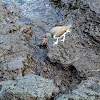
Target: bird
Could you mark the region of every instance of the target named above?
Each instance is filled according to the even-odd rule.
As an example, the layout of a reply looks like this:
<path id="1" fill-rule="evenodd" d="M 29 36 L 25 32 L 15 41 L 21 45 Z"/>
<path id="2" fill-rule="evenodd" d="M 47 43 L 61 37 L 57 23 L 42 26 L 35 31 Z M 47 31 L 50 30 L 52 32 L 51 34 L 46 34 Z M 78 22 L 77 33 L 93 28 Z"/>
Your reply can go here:
<path id="1" fill-rule="evenodd" d="M 64 38 L 60 41 L 64 42 L 65 41 L 65 37 L 66 33 L 70 32 L 71 30 L 70 29 L 72 25 L 68 25 L 66 26 L 57 26 L 51 29 L 49 33 L 46 33 L 45 37 L 41 45 L 43 45 L 47 38 L 52 38 L 57 39 L 57 41 L 52 45 L 58 44 L 58 40 L 58 39 L 63 37 Z"/>

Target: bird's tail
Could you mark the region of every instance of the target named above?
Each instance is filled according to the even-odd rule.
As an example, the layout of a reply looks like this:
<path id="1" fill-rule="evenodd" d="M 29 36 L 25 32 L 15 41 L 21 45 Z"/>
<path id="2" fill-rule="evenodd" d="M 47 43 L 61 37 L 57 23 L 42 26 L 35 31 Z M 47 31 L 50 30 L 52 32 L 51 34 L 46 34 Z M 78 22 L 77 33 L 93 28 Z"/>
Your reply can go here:
<path id="1" fill-rule="evenodd" d="M 66 25 L 66 29 L 67 31 L 65 32 L 69 32 L 73 31 L 70 29 L 72 25 L 71 24 L 67 26 Z"/>

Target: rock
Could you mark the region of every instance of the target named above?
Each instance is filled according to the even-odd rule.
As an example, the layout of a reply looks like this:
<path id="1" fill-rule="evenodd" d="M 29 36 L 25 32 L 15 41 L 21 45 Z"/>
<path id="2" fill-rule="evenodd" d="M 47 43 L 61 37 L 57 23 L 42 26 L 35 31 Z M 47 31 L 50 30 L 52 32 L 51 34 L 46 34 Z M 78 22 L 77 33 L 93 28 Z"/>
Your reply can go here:
<path id="1" fill-rule="evenodd" d="M 32 35 L 32 31 L 30 26 L 25 24 L 25 23 L 20 22 L 18 19 L 20 16 L 19 7 L 14 4 L 13 2 L 7 3 L 3 3 L 1 0 L 0 5 L 0 81 L 3 81 L 9 79 L 14 79 L 19 76 L 22 76 L 22 72 L 21 69 L 24 69 L 24 65 L 22 63 L 23 60 L 31 50 L 29 50 L 28 45 L 28 41 L 31 37 Z"/>
<path id="2" fill-rule="evenodd" d="M 23 64 L 22 61 L 27 57 L 18 57 L 18 58 L 11 60 L 13 61 L 8 62 L 8 69 L 12 70 L 16 69 L 20 69 L 23 68 Z"/>
<path id="3" fill-rule="evenodd" d="M 82 32 L 83 32 L 90 36 L 93 41 L 100 43 L 100 29 L 99 31 L 100 23 L 100 16 L 99 18 L 100 14 L 100 4 L 99 0 L 94 1 L 88 0 L 90 1 L 85 0 L 85 1 L 82 0 L 81 2 L 83 3 L 79 5 L 81 5 L 80 8 L 80 14 L 82 14 L 82 16 L 83 17 L 79 18 L 79 24 L 81 27 Z M 84 12 L 85 11 L 87 12 Z M 82 19 L 84 20 L 81 20 Z"/>
<path id="4" fill-rule="evenodd" d="M 38 33 L 39 34 L 41 34 L 38 36 L 42 36 L 41 32 L 42 34 L 43 32 L 43 34 L 51 29 L 51 27 L 53 27 L 60 21 L 58 20 L 62 20 L 63 17 L 62 16 L 60 12 L 59 11 L 60 9 L 59 8 L 55 9 L 56 5 L 55 4 L 53 8 L 51 5 L 53 5 L 50 3 L 53 3 L 48 1 L 42 0 L 44 1 L 39 1 L 35 0 L 34 2 L 30 0 L 29 0 L 24 3 L 20 5 L 21 15 L 22 16 L 27 18 L 30 19 L 33 26 L 35 32 L 33 33 L 36 33 L 36 37 Z M 58 0 L 49 0 L 51 1 L 55 1 L 55 2 Z M 63 23 L 59 23 L 61 24 L 65 25 Z M 36 29 L 37 27 L 38 29 L 38 30 Z"/>
<path id="5" fill-rule="evenodd" d="M 12 60 L 13 61 L 8 62 L 8 69 L 9 71 L 13 71 L 18 70 L 19 74 L 18 72 L 18 76 L 22 76 L 22 69 L 24 69 L 23 60 L 27 58 L 25 57 L 19 57 Z"/>
<path id="6" fill-rule="evenodd" d="M 100 29 L 99 31 L 100 24 L 99 26 L 100 20 L 100 4 L 99 0 L 91 1 L 93 0 L 81 0 L 75 1 L 77 0 L 71 0 L 73 3 L 69 4 L 70 8 L 69 8 L 73 15 L 74 21 L 74 26 L 73 24 L 74 29 L 78 32 L 82 40 L 80 41 L 84 43 L 87 49 L 87 51 L 86 49 L 87 55 L 81 58 L 77 61 L 73 63 L 73 64 L 80 73 L 80 74 L 85 73 L 85 74 L 87 77 L 93 75 L 92 73 L 95 73 L 95 70 L 98 74 L 99 73 L 100 67 Z M 71 8 L 73 5 L 74 2 L 76 2 L 77 9 Z"/>
<path id="7" fill-rule="evenodd" d="M 60 63 L 67 67 L 70 65 L 74 65 L 77 70 L 79 71 L 80 75 L 84 76 L 84 73 L 86 77 L 93 75 L 91 74 L 96 72 L 94 71 L 100 69 L 100 42 L 100 32 L 99 27 L 100 19 L 99 21 L 100 9 L 100 4 L 99 0 L 94 1 L 88 0 L 62 0 L 67 6 L 68 4 L 68 9 L 70 10 L 74 20 L 73 27 L 73 31 L 69 34 L 73 36 L 73 39 L 70 35 L 70 37 L 66 36 L 66 38 L 68 38 L 64 43 L 60 42 L 58 45 L 54 46 L 50 45 L 50 42 L 48 45 L 48 51 L 47 56 L 52 63 Z"/>
<path id="8" fill-rule="evenodd" d="M 78 0 L 80 1 L 76 2 L 76 6 L 78 7 L 75 11 L 74 8 L 72 13 L 74 14 L 74 20 L 76 20 L 75 23 L 77 28 L 78 25 L 78 30 L 79 30 L 83 33 L 87 34 L 91 41 L 95 41 L 93 42 L 100 44 L 100 28 L 99 30 L 100 24 L 100 16 L 99 18 L 100 14 L 100 4 L 99 0 L 91 1 L 93 0 Z M 99 46 L 100 48 L 100 45 Z"/>
<path id="9" fill-rule="evenodd" d="M 85 77 L 88 77 L 92 75 L 96 76 L 92 73 L 99 73 L 100 67 L 100 29 L 99 31 L 100 24 L 99 26 L 100 20 L 100 4 L 99 0 L 94 1 L 90 0 L 60 0 L 66 4 L 66 9 L 69 9 L 70 13 L 73 17 L 73 21 L 72 32 L 68 34 L 67 33 L 66 39 L 64 43 L 60 42 L 57 45 L 53 46 L 51 42 L 50 44 L 51 40 L 48 44 L 48 49 L 47 58 L 49 58 L 50 62 L 53 63 L 59 63 L 63 65 L 63 67 L 67 68 L 71 65 L 73 65 L 77 70 L 81 77 L 82 75 L 82 78 L 85 74 Z M 97 76 L 99 76 L 98 74 Z"/>
<path id="10" fill-rule="evenodd" d="M 85 73 L 85 77 L 93 76 L 97 76 L 99 81 L 100 73 L 100 55 L 99 51 L 100 49 L 97 49 L 97 45 L 96 47 L 92 47 L 95 43 L 98 44 L 98 48 L 100 48 L 99 43 L 100 39 L 99 38 L 99 22 L 100 24 L 99 12 L 98 7 L 99 9 L 99 2 L 96 8 L 96 5 L 95 5 L 98 0 L 94 1 L 90 0 L 60 0 L 58 1 L 63 1 L 58 3 L 63 3 L 57 5 L 58 2 L 49 2 L 44 0 L 39 2 L 35 0 L 37 2 L 30 1 L 23 3 L 20 5 L 21 15 L 26 17 L 30 19 L 29 22 L 31 23 L 25 25 L 20 22 L 16 21 L 20 15 L 16 16 L 19 12 L 19 11 L 16 7 L 12 7 L 8 5 L 3 4 L 2 5 L 0 1 L 0 25 L 1 27 L 0 36 L 0 81 L 7 79 L 13 80 L 12 79 L 16 80 L 8 83 L 7 92 L 5 90 L 4 95 L 2 91 L 5 87 L 5 85 L 0 86 L 1 90 L 1 94 L 4 96 L 0 96 L 5 99 L 5 95 L 9 96 L 8 97 L 7 100 L 11 97 L 15 100 L 15 95 L 19 96 L 20 98 L 30 99 L 29 94 L 28 95 L 24 94 L 24 97 L 21 98 L 20 93 L 19 92 L 23 93 L 22 92 L 22 87 L 20 90 L 19 86 L 25 87 L 23 82 L 27 82 L 28 79 L 24 80 L 23 77 L 21 83 L 19 81 L 21 79 L 17 79 L 15 78 L 19 76 L 19 68 L 17 69 L 10 70 L 11 68 L 10 67 L 14 68 L 13 64 L 15 60 L 16 63 L 20 63 L 20 66 L 23 70 L 22 72 L 23 76 L 27 74 L 33 73 L 53 80 L 57 87 L 59 87 L 59 91 L 64 93 L 72 90 L 76 88 L 83 78 L 81 78 L 80 75 L 83 77 Z M 42 39 L 44 33 L 48 31 L 53 27 L 59 25 L 67 25 L 73 21 L 72 32 L 67 34 L 65 42 L 59 42 L 58 45 L 53 46 L 53 39 L 47 43 L 44 47 L 40 47 L 40 46 Z M 94 82 L 91 87 L 92 87 L 92 91 L 86 90 L 88 89 L 84 90 L 84 87 L 81 88 L 79 87 L 78 93 L 82 90 L 87 91 L 91 94 L 93 93 L 96 94 L 100 91 L 98 90 L 99 86 L 96 82 Z M 29 55 L 24 61 L 24 69 L 22 67 L 22 63 L 21 65 L 22 59 L 19 57 L 26 57 L 28 52 L 31 56 Z M 31 46 L 27 47 L 29 40 L 32 36 L 33 41 Z M 18 86 L 19 91 L 17 95 L 11 92 L 16 92 L 15 90 L 16 88 L 16 91 Z M 76 92 L 72 94 L 70 94 L 71 96 L 69 97 L 76 97 Z M 41 95 L 41 93 L 47 92 L 43 91 L 41 92 L 39 89 L 38 95 Z M 31 86 L 26 85 L 27 89 L 31 89 Z M 50 99 L 52 99 L 52 88 L 51 91 Z M 27 91 L 31 94 L 29 90 L 25 90 L 23 89 L 23 91 Z M 37 89 L 32 89 L 36 91 L 36 92 L 33 93 L 37 93 Z M 33 84 L 33 83 L 29 81 L 30 83 L 28 84 Z M 66 6 L 63 4 L 65 1 Z M 16 9 L 16 11 L 12 9 L 12 8 Z M 86 95 L 85 99 L 87 97 L 87 93 Z M 63 100 L 65 98 L 61 99 L 59 100 Z M 68 68 L 67 70 L 64 68 Z M 13 89 L 9 89 L 13 87 Z M 84 93 L 82 92 L 82 94 L 86 94 Z M 81 97 L 79 96 L 77 95 L 77 97 Z M 47 95 L 46 99 L 48 99 Z M 34 51 L 32 49 L 33 47 Z M 45 59 L 48 58 L 50 59 Z M 41 83 L 40 81 L 39 84 Z M 74 96 L 72 95 L 75 94 Z M 45 94 L 44 97 L 45 98 Z"/>
<path id="11" fill-rule="evenodd" d="M 99 14 L 100 14 L 100 1 L 98 0 L 93 1 L 91 0 L 80 0 L 83 4 L 82 3 L 81 8 L 83 8 L 83 5 L 87 5 L 90 7 L 88 8 L 95 12 Z M 86 7 L 87 6 L 85 6 L 85 7 Z"/>
<path id="12" fill-rule="evenodd" d="M 72 8 L 77 8 L 76 4 L 77 0 L 60 0 L 69 7 Z"/>
<path id="13" fill-rule="evenodd" d="M 60 63 L 65 66 L 68 65 L 70 65 L 74 62 L 78 60 L 82 57 L 86 55 L 86 51 L 85 53 L 86 48 L 83 46 L 82 45 L 79 41 L 78 39 L 78 35 L 73 33 L 68 33 L 66 37 L 66 39 L 64 43 L 62 42 L 60 42 L 56 45 L 49 45 L 48 43 L 48 52 L 47 56 L 51 62 L 56 63 Z"/>
<path id="14" fill-rule="evenodd" d="M 100 81 L 98 81 L 98 78 L 93 79 L 95 78 L 91 78 L 87 80 L 83 80 L 81 83 L 82 84 L 79 84 L 78 88 L 72 91 L 71 93 L 62 95 L 63 96 L 59 96 L 55 99 L 58 100 L 70 100 L 68 99 L 75 100 L 100 100 Z"/>
<path id="15" fill-rule="evenodd" d="M 25 75 L 27 76 L 17 78 L 15 81 L 6 81 L 6 82 L 3 86 L 0 92 L 0 100 L 9 100 L 7 99 L 11 100 L 9 99 L 14 100 L 20 99 L 23 100 L 21 99 L 28 100 L 45 100 L 49 99 L 48 100 L 58 93 L 59 91 L 60 90 L 56 87 L 55 86 L 51 80 L 45 79 L 39 76 L 32 74 L 28 75 Z"/>
<path id="16" fill-rule="evenodd" d="M 96 76 L 92 74 L 95 73 L 99 73 L 100 69 L 100 55 L 97 55 L 94 51 L 90 50 L 88 52 L 87 50 L 87 55 L 81 58 L 77 61 L 73 63 L 73 64 L 80 73 L 81 76 L 83 77 L 85 73 L 86 77 L 92 76 L 90 75 Z M 83 75 L 83 73 L 84 73 L 84 74 Z"/>
<path id="17" fill-rule="evenodd" d="M 94 0 L 77 0 L 79 1 L 75 0 L 60 0 L 65 3 L 67 7 L 72 14 L 73 15 L 74 23 L 77 25 L 74 27 L 78 27 L 78 32 L 79 30 L 83 33 L 86 33 L 89 37 L 91 41 L 98 42 L 100 45 L 100 28 L 99 30 L 100 24 L 100 1 L 98 0 L 92 1 Z"/>

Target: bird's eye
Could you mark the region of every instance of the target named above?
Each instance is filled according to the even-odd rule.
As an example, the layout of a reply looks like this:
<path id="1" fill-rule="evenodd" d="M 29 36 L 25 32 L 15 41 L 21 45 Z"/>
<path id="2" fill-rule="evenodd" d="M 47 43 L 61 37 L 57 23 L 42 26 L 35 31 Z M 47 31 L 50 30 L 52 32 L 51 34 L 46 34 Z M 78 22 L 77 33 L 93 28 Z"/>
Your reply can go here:
<path id="1" fill-rule="evenodd" d="M 65 29 L 64 34 L 66 31 Z"/>

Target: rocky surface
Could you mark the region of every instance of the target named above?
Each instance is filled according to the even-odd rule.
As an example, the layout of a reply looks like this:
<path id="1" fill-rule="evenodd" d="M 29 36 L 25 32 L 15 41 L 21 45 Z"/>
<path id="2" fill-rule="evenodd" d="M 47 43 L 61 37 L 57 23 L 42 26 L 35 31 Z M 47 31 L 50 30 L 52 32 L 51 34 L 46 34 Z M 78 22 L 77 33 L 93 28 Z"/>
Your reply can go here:
<path id="1" fill-rule="evenodd" d="M 56 87 L 55 86 L 53 82 L 53 81 L 46 79 L 45 79 L 40 76 L 36 76 L 38 75 L 30 74 L 32 75 L 27 75 L 23 77 L 18 78 L 14 81 L 6 81 L 6 82 L 3 86 L 0 92 L 0 100 L 19 100 L 17 99 L 24 100 L 48 100 L 46 99 L 50 100 L 52 97 L 52 96 L 56 95 L 59 91 L 60 90 Z"/>
<path id="2" fill-rule="evenodd" d="M 18 76 L 22 76 L 22 71 L 20 70 L 24 69 L 23 62 L 24 59 L 27 59 L 27 55 L 30 51 L 30 49 L 28 47 L 28 43 L 27 39 L 29 39 L 30 38 L 32 33 L 31 28 L 30 26 L 25 25 L 25 24 L 18 21 L 18 20 L 20 16 L 19 9 L 14 3 L 10 5 L 11 4 L 7 4 L 3 3 L 0 1 L 0 21 L 1 19 L 0 24 L 0 80 L 14 79 Z"/>
<path id="3" fill-rule="evenodd" d="M 70 81 L 69 77 L 71 77 L 74 82 L 74 74 L 72 77 L 70 71 L 67 72 L 57 68 L 51 65 L 46 64 L 44 61 L 45 60 L 43 54 L 44 51 L 44 56 L 46 52 L 38 45 L 40 44 L 39 37 L 41 32 L 43 34 L 40 27 L 34 26 L 33 23 L 26 24 L 21 22 L 20 21 L 20 15 L 19 10 L 17 10 L 16 5 L 9 5 L 9 3 L 5 4 L 5 3 L 0 2 L 1 12 L 2 13 L 0 18 L 2 18 L 2 20 L 0 22 L 1 29 L 0 38 L 0 90 L 6 80 L 15 80 L 17 77 L 32 73 L 35 74 L 40 75 L 46 78 L 52 79 L 57 86 L 57 87 L 60 86 L 60 91 L 64 91 L 66 90 L 65 87 L 66 87 L 69 87 L 70 83 Z M 34 45 L 28 45 L 28 43 L 32 36 L 34 43 Z M 78 82 L 78 80 L 76 80 L 74 85 L 71 81 L 71 82 L 73 85 L 73 88 Z M 15 12 L 14 14 L 15 8 L 18 12 L 16 15 Z M 5 98 L 8 96 L 3 96 L 3 95 L 0 97 Z M 32 54 L 32 52 L 34 48 L 34 52 Z M 51 96 L 50 98 L 53 96 L 51 95 L 49 96 Z M 10 8 L 8 7 L 13 6 Z M 8 98 L 11 98 L 11 94 L 10 97 Z M 13 10 L 11 9 L 12 7 L 13 9 Z M 66 81 L 68 83 L 66 84 Z M 6 13 L 9 12 L 11 13 Z M 38 59 L 35 58 L 37 57 Z M 68 76 L 67 78 L 65 77 Z M 62 86 L 60 85 L 63 84 Z M 63 76 L 63 80 L 62 78 Z M 65 84 L 65 86 L 63 85 Z M 67 85 L 68 84 L 69 84 L 68 86 Z M 28 47 L 29 46 L 31 47 Z"/>
<path id="4" fill-rule="evenodd" d="M 60 42 L 59 41 L 58 45 L 50 45 L 49 41 L 48 43 L 48 47 L 47 58 L 49 58 L 49 60 L 53 63 L 58 63 L 62 64 L 65 69 L 66 69 L 71 65 L 73 65 L 77 70 L 78 71 L 79 71 L 81 76 L 83 77 L 85 73 L 86 78 L 87 77 L 90 76 L 92 73 L 99 69 L 100 69 L 100 56 L 99 52 L 97 55 L 96 51 L 95 51 L 92 49 L 93 47 L 90 48 L 89 45 L 85 44 L 82 39 L 80 42 L 80 35 L 78 35 L 74 32 L 72 30 L 72 32 L 67 34 L 66 39 L 64 43 Z M 98 70 L 97 72 L 99 73 Z"/>
<path id="5" fill-rule="evenodd" d="M 57 63 L 61 63 L 61 64 L 66 66 L 69 65 L 70 65 L 74 62 L 75 62 L 81 58 L 86 55 L 86 47 L 83 46 L 79 40 L 79 37 L 76 33 L 72 32 L 70 34 L 69 32 L 66 36 L 66 41 L 65 39 L 64 43 L 59 41 L 60 42 L 56 45 L 49 45 L 49 42 L 48 45 L 48 52 L 47 56 L 51 62 Z"/>
<path id="6" fill-rule="evenodd" d="M 100 6 L 99 0 L 58 0 L 60 1 L 54 0 L 41 0 L 33 2 L 34 1 L 28 0 L 27 2 L 24 0 L 20 1 L 16 2 L 5 3 L 0 2 L 0 59 L 0 81 L 1 97 L 5 100 L 7 97 L 16 99 L 15 95 L 20 96 L 20 94 L 24 96 L 23 98 L 30 100 L 29 91 L 28 92 L 29 94 L 27 96 L 27 90 L 22 88 L 25 80 L 26 80 L 26 85 L 29 90 L 32 86 L 28 87 L 31 81 L 35 84 L 40 84 L 40 79 L 37 80 L 33 78 L 35 81 L 34 83 L 30 78 L 31 76 L 26 76 L 27 74 L 35 74 L 39 76 L 33 76 L 34 77 L 42 76 L 42 79 L 46 78 L 52 80 L 52 82 L 48 80 L 50 83 L 55 84 L 55 86 L 59 88 L 59 91 L 53 93 L 52 86 L 48 90 L 52 90 L 48 96 L 44 95 L 45 91 L 40 92 L 37 90 L 32 92 L 40 94 L 43 93 L 43 98 L 48 98 L 60 100 L 66 100 L 70 98 L 82 99 L 99 100 L 100 96 L 99 94 L 100 90 L 100 62 L 100 32 L 99 27 L 100 20 L 99 16 L 100 12 L 99 8 Z M 65 43 L 59 41 L 58 45 L 53 45 L 54 39 L 48 39 L 45 45 L 41 46 L 42 39 L 44 38 L 44 34 L 49 31 L 52 27 L 60 25 L 67 25 L 72 23 L 71 32 L 67 33 Z M 58 96 L 54 97 L 54 94 L 58 93 L 59 92 Z M 8 89 L 8 91 L 3 93 L 3 88 L 4 90 Z M 9 96 L 8 95 L 13 93 L 16 92 L 16 95 L 14 94 Z M 20 79 L 23 84 L 19 83 L 18 83 Z M 21 93 L 16 90 L 21 89 Z M 18 78 L 16 78 L 21 76 L 25 76 L 25 77 Z M 11 93 L 9 87 L 13 88 L 14 90 L 11 89 Z M 4 80 L 10 80 L 8 79 L 12 80 L 7 82 Z M 37 97 L 37 100 L 42 100 Z M 45 80 L 44 84 L 47 84 Z M 14 84 L 18 84 L 15 87 Z M 7 0 L 2 0 L 3 2 Z M 27 81 L 29 77 L 29 82 Z M 26 94 L 24 94 L 24 89 Z M 16 3 L 17 2 L 17 7 L 15 3 Z M 3 96 L 6 94 L 7 96 Z M 6 85 L 9 84 L 9 86 Z M 20 88 L 19 85 L 20 84 Z"/>
<path id="7" fill-rule="evenodd" d="M 36 26 L 38 26 L 40 33 L 44 33 L 43 34 L 48 31 L 50 30 L 50 28 L 55 26 L 60 19 L 62 19 L 62 16 L 60 12 L 60 9 L 54 5 L 53 4 L 52 2 L 49 2 L 49 0 L 41 0 L 43 1 L 39 0 L 40 1 L 34 0 L 34 2 L 31 0 L 26 0 L 26 2 L 21 5 L 20 4 L 21 16 L 27 17 L 26 18 L 30 19 L 33 25 Z M 36 29 L 36 28 L 35 26 L 35 31 Z M 61 24 L 63 24 L 62 22 Z M 42 36 L 41 34 L 40 36 Z M 37 33 L 36 31 L 35 32 Z"/>
<path id="8" fill-rule="evenodd" d="M 63 66 L 68 67 L 69 65 L 73 65 L 81 74 L 83 77 L 82 73 L 84 73 L 87 77 L 91 75 L 91 73 L 95 72 L 96 70 L 100 69 L 100 42 L 99 44 L 100 37 L 100 33 L 99 26 L 100 20 L 99 16 L 100 14 L 100 10 L 99 6 L 100 2 L 98 0 L 91 2 L 93 1 L 91 0 L 78 0 L 80 1 L 72 0 L 66 0 L 68 1 L 62 0 L 67 6 L 73 17 L 74 22 L 73 20 L 72 32 L 67 35 L 69 36 L 66 36 L 66 41 L 63 43 L 59 43 L 58 45 L 54 46 L 48 44 L 48 52 L 47 56 L 51 62 L 56 63 L 54 62 L 63 64 Z M 87 31 L 87 32 L 84 31 L 88 30 Z M 92 2 L 92 4 L 90 3 Z"/>
<path id="9" fill-rule="evenodd" d="M 62 95 L 63 96 L 56 97 L 56 100 L 70 100 L 68 99 L 74 100 L 72 99 L 77 100 L 99 100 L 100 98 L 100 81 L 98 81 L 98 78 L 96 78 L 90 77 L 90 78 L 86 80 L 81 82 L 81 84 L 78 84 L 80 85 L 76 88 L 78 89 L 73 90 L 71 93 Z"/>
<path id="10" fill-rule="evenodd" d="M 79 7 L 74 10 L 72 9 L 74 9 L 74 7 L 70 9 L 74 12 L 72 12 L 74 16 L 73 15 L 74 23 L 74 27 L 76 27 L 76 31 L 77 29 L 79 35 L 80 35 L 82 42 L 87 48 L 87 55 L 84 57 L 83 57 L 79 60 L 73 64 L 73 65 L 77 67 L 77 71 L 78 70 L 85 73 L 87 77 L 88 75 L 91 76 L 91 74 L 97 72 L 95 73 L 99 73 L 100 67 L 100 41 L 99 43 L 100 37 L 100 32 L 99 28 L 100 20 L 99 15 L 100 17 L 100 4 L 99 0 L 94 1 L 92 0 L 79 0 L 78 2 L 74 3 L 74 4 Z M 72 4 L 70 7 L 73 6 Z"/>
<path id="11" fill-rule="evenodd" d="M 80 28 L 77 30 L 79 30 L 83 33 L 85 33 L 92 38 L 92 42 L 94 40 L 96 43 L 97 41 L 99 45 L 100 41 L 100 33 L 99 35 L 100 31 L 99 29 L 100 25 L 99 27 L 100 21 L 100 16 L 99 18 L 100 14 L 100 1 L 98 0 L 93 1 L 95 0 L 77 0 L 79 1 L 75 0 L 69 0 L 65 1 L 67 0 L 62 0 L 62 1 L 66 2 L 64 1 L 68 2 L 65 4 L 68 5 L 68 9 L 70 9 L 71 13 L 72 11 L 74 22 L 76 23 L 76 27 Z"/>

